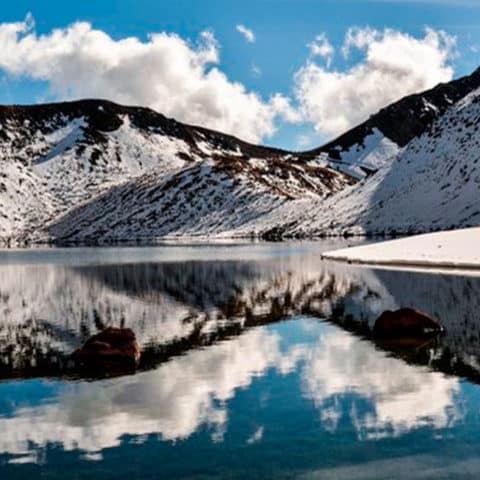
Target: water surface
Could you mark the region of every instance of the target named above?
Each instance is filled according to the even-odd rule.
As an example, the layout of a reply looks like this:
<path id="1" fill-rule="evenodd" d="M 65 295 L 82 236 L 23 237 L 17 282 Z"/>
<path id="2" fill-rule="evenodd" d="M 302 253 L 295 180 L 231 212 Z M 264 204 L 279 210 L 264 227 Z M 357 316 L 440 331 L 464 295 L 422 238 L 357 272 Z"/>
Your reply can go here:
<path id="1" fill-rule="evenodd" d="M 283 244 L 190 245 L 147 248 L 62 249 L 0 252 L 0 479 L 20 478 L 90 478 L 195 478 L 439 479 L 475 478 L 479 470 L 480 380 L 480 277 L 372 269 L 321 261 L 320 252 L 333 247 L 331 242 Z M 133 328 L 143 348 L 142 363 L 135 374 L 109 376 L 102 373 L 84 375 L 71 369 L 67 356 L 106 324 Z M 369 330 L 381 312 L 403 306 L 417 307 L 438 318 L 448 330 L 443 338 L 406 347 L 375 342 Z"/>

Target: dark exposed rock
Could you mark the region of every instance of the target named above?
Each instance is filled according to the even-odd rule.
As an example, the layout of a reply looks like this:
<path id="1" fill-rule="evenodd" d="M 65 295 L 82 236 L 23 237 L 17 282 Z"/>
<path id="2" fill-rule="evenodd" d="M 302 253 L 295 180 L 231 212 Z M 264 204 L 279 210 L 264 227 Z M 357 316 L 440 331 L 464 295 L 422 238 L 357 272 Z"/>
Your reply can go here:
<path id="1" fill-rule="evenodd" d="M 444 331 L 443 327 L 434 319 L 422 312 L 411 308 L 403 308 L 396 311 L 384 311 L 376 321 L 374 327 L 374 334 L 379 337 L 420 337 L 436 335 Z"/>
<path id="2" fill-rule="evenodd" d="M 101 332 L 89 338 L 83 346 L 73 352 L 72 358 L 77 364 L 91 367 L 96 366 L 108 368 L 109 366 L 134 367 L 138 365 L 140 358 L 140 347 L 136 340 L 133 330 L 111 327 L 109 327 Z"/>

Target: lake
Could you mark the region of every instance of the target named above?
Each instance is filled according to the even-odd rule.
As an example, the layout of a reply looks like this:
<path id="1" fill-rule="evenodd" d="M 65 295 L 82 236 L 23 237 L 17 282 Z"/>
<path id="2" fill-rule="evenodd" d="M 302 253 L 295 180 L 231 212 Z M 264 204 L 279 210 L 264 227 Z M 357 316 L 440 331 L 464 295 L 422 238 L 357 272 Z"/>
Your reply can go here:
<path id="1" fill-rule="evenodd" d="M 375 269 L 321 261 L 321 252 L 353 241 L 318 242 L 198 245 L 169 245 L 149 247 L 6 250 L 0 252 L 0 479 L 88 479 L 246 479 L 476 479 L 480 463 L 480 277 L 459 274 Z M 137 372 L 80 372 L 72 370 L 68 355 L 107 324 L 132 328 L 143 349 Z M 437 318 L 446 328 L 445 336 L 408 345 L 375 342 L 370 332 L 374 322 L 383 311 L 404 306 L 418 308 Z"/>

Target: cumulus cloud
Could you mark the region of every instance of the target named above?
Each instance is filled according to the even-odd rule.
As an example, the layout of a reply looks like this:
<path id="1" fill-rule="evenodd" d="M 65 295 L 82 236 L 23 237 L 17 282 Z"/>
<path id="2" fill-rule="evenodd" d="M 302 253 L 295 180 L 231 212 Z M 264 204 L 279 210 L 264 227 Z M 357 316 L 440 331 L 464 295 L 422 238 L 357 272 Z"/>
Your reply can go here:
<path id="1" fill-rule="evenodd" d="M 298 134 L 296 141 L 298 148 L 306 148 L 312 146 L 313 140 L 312 135 L 308 134 L 300 134 L 299 136 Z"/>
<path id="2" fill-rule="evenodd" d="M 443 32 L 427 28 L 423 36 L 416 37 L 389 29 L 382 31 L 366 28 L 352 28 L 346 33 L 341 52 L 347 59 L 355 49 L 361 59 L 345 71 L 329 69 L 335 50 L 325 34 L 319 34 L 308 46 L 311 56 L 295 75 L 293 90 L 297 104 L 293 107 L 289 98 L 274 91 L 268 99 L 246 89 L 244 84 L 230 80 L 220 68 L 219 46 L 212 32 L 202 32 L 194 43 L 175 34 L 162 32 L 150 34 L 145 42 L 135 37 L 115 39 L 86 22 L 78 22 L 42 35 L 36 33 L 33 18 L 29 15 L 23 22 L 0 23 L 0 68 L 5 74 L 47 82 L 51 99 L 60 100 L 87 97 L 106 98 L 121 103 L 147 106 L 186 123 L 197 124 L 236 135 L 248 141 L 257 142 L 274 135 L 278 121 L 294 123 L 302 120 L 313 124 L 316 132 L 324 136 L 337 135 L 357 124 L 382 107 L 408 94 L 420 91 L 452 78 L 453 70 L 450 63 L 455 47 L 455 39 Z M 254 32 L 239 23 L 236 28 L 249 41 L 255 41 Z M 253 66 L 251 75 L 259 75 L 259 69 Z"/>
<path id="3" fill-rule="evenodd" d="M 363 49 L 367 47 L 377 39 L 379 38 L 380 32 L 376 30 L 369 27 L 361 28 L 353 27 L 347 30 L 342 48 L 342 53 L 345 58 L 349 57 L 350 50 L 355 47 L 357 49 Z"/>
<path id="4" fill-rule="evenodd" d="M 275 95 L 269 100 L 265 100 L 255 93 L 247 91 L 241 83 L 231 81 L 218 67 L 220 51 L 212 32 L 203 32 L 196 43 L 189 42 L 175 34 L 159 33 L 150 34 L 146 42 L 134 37 L 114 39 L 104 32 L 94 28 L 88 22 L 77 22 L 65 28 L 56 29 L 45 35 L 36 35 L 33 18 L 29 16 L 22 22 L 0 24 L 0 68 L 9 74 L 47 82 L 52 96 L 57 99 L 85 97 L 103 97 L 122 103 L 149 106 L 165 114 L 185 122 L 202 125 L 237 135 L 249 141 L 258 141 L 273 134 L 275 130 L 275 119 L 280 115 L 292 118 L 292 110 L 286 98 Z"/>
<path id="5" fill-rule="evenodd" d="M 449 81 L 453 75 L 453 69 L 450 62 L 454 55 L 455 39 L 444 32 L 426 28 L 423 36 L 419 38 L 391 29 L 380 31 L 369 28 L 352 28 L 347 32 L 341 53 L 347 58 L 353 48 L 361 53 L 361 59 L 346 71 L 329 70 L 310 60 L 295 74 L 295 94 L 300 104 L 301 112 L 306 119 L 314 124 L 315 130 L 321 134 L 330 136 L 339 134 L 367 119 L 369 115 L 386 105 L 406 95 L 430 88 L 442 81 Z"/>
<path id="6" fill-rule="evenodd" d="M 250 43 L 254 43 L 255 41 L 255 35 L 253 31 L 244 25 L 243 24 L 239 24 L 235 26 L 237 31 L 238 32 L 244 37 L 246 41 Z"/>
<path id="7" fill-rule="evenodd" d="M 307 45 L 310 51 L 312 57 L 318 56 L 324 58 L 327 63 L 327 67 L 329 67 L 331 63 L 334 53 L 334 48 L 328 39 L 325 33 L 316 36 L 314 40 Z"/>

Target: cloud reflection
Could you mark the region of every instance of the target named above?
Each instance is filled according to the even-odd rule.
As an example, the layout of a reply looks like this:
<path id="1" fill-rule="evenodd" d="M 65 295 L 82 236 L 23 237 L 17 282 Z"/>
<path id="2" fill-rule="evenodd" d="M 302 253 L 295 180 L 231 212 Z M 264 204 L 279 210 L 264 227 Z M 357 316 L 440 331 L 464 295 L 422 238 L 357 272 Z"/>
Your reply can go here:
<path id="1" fill-rule="evenodd" d="M 438 372 L 431 372 L 425 367 L 414 367 L 377 349 L 369 342 L 355 338 L 349 333 L 337 329 L 331 331 L 320 338 L 316 347 L 309 351 L 302 374 L 305 395 L 313 400 L 320 412 L 322 422 L 328 430 L 335 431 L 338 421 L 346 414 L 354 426 L 360 439 L 376 439 L 388 436 L 399 436 L 413 429 L 425 426 L 436 429 L 448 427 L 461 418 L 462 414 L 454 399 L 460 390 L 458 379 L 449 378 Z M 357 406 L 358 401 L 351 407 L 344 397 L 350 394 L 355 398 L 367 401 L 372 409 L 366 410 Z"/>
<path id="2" fill-rule="evenodd" d="M 38 448 L 51 443 L 60 443 L 66 451 L 77 449 L 92 453 L 119 445 L 124 435 L 144 436 L 157 433 L 163 440 L 180 440 L 190 437 L 201 425 L 211 429 L 218 440 L 218 433 L 225 429 L 228 416 L 226 402 L 232 398 L 236 389 L 249 387 L 254 377 L 264 374 L 268 368 L 273 367 L 286 374 L 293 367 L 297 353 L 296 348 L 282 353 L 279 346 L 280 338 L 278 334 L 259 329 L 250 331 L 233 340 L 212 346 L 205 350 L 197 350 L 163 365 L 157 370 L 109 381 L 69 384 L 53 402 L 46 405 L 18 408 L 13 416 L 0 418 L 0 451 L 18 455 L 29 455 L 32 443 Z"/>
<path id="3" fill-rule="evenodd" d="M 60 444 L 65 451 L 80 450 L 89 457 L 98 459 L 102 450 L 119 445 L 126 435 L 135 437 L 135 441 L 142 443 L 152 434 L 164 441 L 182 441 L 201 428 L 208 430 L 213 441 L 222 441 L 229 424 L 229 401 L 238 389 L 249 389 L 254 378 L 262 377 L 272 368 L 278 377 L 289 373 L 296 375 L 304 396 L 312 400 L 325 429 L 335 433 L 339 420 L 346 416 L 361 440 L 401 435 L 413 429 L 425 426 L 435 429 L 448 427 L 461 418 L 461 412 L 455 400 L 460 388 L 458 380 L 421 368 L 408 365 L 379 351 L 371 344 L 336 328 L 311 319 L 298 319 L 296 326 L 305 333 L 294 340 L 289 329 L 273 327 L 250 330 L 235 338 L 173 359 L 155 370 L 112 380 L 63 384 L 61 392 L 47 403 L 17 408 L 12 415 L 0 418 L 0 452 L 15 455 L 14 461 L 32 461 L 33 455 L 49 444 Z M 261 440 L 267 426 L 263 425 L 252 432 L 246 442 L 251 445 Z M 361 408 L 361 400 L 369 405 Z M 269 403 L 268 408 L 278 407 Z"/>

